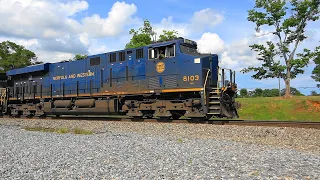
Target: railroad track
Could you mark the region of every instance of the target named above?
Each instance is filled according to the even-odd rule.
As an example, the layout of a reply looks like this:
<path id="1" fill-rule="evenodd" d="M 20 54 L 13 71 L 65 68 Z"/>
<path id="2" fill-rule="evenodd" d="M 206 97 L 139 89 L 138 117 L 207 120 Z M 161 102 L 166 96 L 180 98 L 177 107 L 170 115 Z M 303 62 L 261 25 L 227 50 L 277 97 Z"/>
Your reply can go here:
<path id="1" fill-rule="evenodd" d="M 320 122 L 305 122 L 287 121 L 252 121 L 245 120 L 241 121 L 229 121 L 224 124 L 226 124 L 230 125 L 249 126 L 264 126 L 281 127 L 288 127 L 303 128 L 307 128 L 320 129 Z"/>
<path id="2" fill-rule="evenodd" d="M 232 120 L 228 119 L 222 120 L 217 120 L 207 121 L 184 119 L 173 120 L 145 119 L 138 119 L 140 120 L 131 119 L 127 117 L 116 117 L 94 116 L 65 116 L 61 117 L 49 116 L 44 118 L 36 117 L 18 117 L 14 118 L 14 117 L 3 116 L 3 118 L 26 119 L 42 119 L 65 120 L 79 120 L 106 121 L 110 121 L 133 122 L 142 122 L 165 123 L 186 123 L 203 124 L 226 125 L 250 126 L 260 126 L 283 127 L 305 128 L 320 129 L 320 122 L 315 122 L 281 121 L 263 121 L 243 120 Z"/>

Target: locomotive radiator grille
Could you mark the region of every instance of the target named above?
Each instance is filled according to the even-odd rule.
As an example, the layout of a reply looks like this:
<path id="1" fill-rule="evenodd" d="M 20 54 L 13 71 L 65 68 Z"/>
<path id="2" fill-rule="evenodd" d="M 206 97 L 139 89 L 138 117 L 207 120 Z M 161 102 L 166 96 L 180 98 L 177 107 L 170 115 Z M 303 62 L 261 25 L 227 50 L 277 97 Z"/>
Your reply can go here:
<path id="1" fill-rule="evenodd" d="M 153 89 L 157 89 L 161 86 L 159 86 L 160 80 L 159 82 L 159 77 L 153 77 L 149 78 L 149 88 Z"/>
<path id="2" fill-rule="evenodd" d="M 176 76 L 167 76 L 163 79 L 165 79 L 164 83 L 165 81 L 165 87 L 168 88 L 172 88 L 177 87 L 177 80 Z"/>

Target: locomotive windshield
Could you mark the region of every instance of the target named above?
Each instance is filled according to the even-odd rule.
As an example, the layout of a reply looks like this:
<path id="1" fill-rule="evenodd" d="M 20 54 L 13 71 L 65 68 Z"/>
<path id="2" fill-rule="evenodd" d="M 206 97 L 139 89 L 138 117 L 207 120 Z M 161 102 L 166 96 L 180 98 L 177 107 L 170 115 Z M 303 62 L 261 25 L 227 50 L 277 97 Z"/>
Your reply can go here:
<path id="1" fill-rule="evenodd" d="M 192 45 L 188 44 L 181 44 L 180 47 L 181 52 L 185 54 L 194 55 L 196 56 L 199 55 L 201 54 L 197 51 L 197 46 Z"/>

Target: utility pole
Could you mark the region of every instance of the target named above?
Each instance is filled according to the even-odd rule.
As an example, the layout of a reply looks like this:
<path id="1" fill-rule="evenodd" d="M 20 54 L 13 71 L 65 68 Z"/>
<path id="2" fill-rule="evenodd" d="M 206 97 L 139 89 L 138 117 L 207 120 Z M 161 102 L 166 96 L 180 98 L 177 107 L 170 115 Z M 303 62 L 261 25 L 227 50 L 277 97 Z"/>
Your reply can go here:
<path id="1" fill-rule="evenodd" d="M 279 85 L 279 97 L 281 97 L 281 91 L 280 80 L 280 76 L 278 77 Z"/>
<path id="2" fill-rule="evenodd" d="M 281 75 L 280 77 L 280 73 L 279 71 L 278 78 L 278 83 L 279 93 L 279 97 L 281 97 L 281 88 L 280 79 Z M 278 63 L 279 63 L 280 66 L 280 59 Z"/>

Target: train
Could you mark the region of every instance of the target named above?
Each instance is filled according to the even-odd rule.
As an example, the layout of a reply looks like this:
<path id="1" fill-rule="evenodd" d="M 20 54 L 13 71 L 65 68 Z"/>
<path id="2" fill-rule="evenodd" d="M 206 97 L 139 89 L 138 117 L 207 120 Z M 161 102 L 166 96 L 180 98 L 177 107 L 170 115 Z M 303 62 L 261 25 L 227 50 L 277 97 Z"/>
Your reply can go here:
<path id="1" fill-rule="evenodd" d="M 215 54 L 207 54 L 199 53 L 198 46 L 195 41 L 180 37 L 169 41 L 158 42 L 145 46 L 98 54 L 88 56 L 83 59 L 33 65 L 22 68 L 8 70 L 1 78 L 5 84 L 1 84 L 1 111 L 3 115 L 18 117 L 22 116 L 39 117 L 69 115 L 113 115 L 127 116 L 134 119 L 155 118 L 166 120 L 184 118 L 210 120 L 216 118 L 239 118 L 238 111 L 239 103 L 235 101 L 237 90 L 235 71 L 220 67 L 219 56 Z"/>

